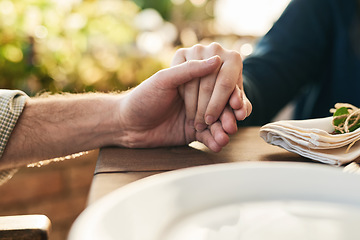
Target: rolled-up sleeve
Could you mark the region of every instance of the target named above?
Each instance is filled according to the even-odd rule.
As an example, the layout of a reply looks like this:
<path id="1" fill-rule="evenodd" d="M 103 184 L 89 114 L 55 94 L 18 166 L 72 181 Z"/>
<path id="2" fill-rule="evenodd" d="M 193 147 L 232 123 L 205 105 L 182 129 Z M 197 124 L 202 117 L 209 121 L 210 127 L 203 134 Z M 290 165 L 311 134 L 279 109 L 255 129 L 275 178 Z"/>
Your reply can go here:
<path id="1" fill-rule="evenodd" d="M 4 151 L 7 144 L 9 138 L 17 122 L 17 121 L 21 114 L 25 105 L 26 100 L 28 97 L 24 92 L 17 90 L 0 90 L 0 160 L 1 162 L 1 157 Z M 12 177 L 12 176 L 18 169 L 10 169 L 6 170 L 0 171 L 0 185 L 2 184 Z"/>

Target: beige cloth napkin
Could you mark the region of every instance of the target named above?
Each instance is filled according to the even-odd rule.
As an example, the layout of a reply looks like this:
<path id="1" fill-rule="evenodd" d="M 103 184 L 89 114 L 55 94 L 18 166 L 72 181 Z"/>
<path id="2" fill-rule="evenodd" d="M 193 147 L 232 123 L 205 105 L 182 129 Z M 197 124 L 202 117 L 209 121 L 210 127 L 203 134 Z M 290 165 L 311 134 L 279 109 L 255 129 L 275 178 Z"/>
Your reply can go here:
<path id="1" fill-rule="evenodd" d="M 349 145 L 360 138 L 360 128 L 355 131 L 348 133 L 335 135 L 331 134 L 334 130 L 332 123 L 332 117 L 326 117 L 328 118 L 323 118 L 304 120 L 299 120 L 279 121 L 267 124 L 261 127 L 260 131 L 260 135 L 267 143 L 281 147 L 291 152 L 293 152 L 310 159 L 324 163 L 336 165 L 342 165 L 353 161 L 360 156 L 360 141 L 357 142 L 347 151 Z"/>

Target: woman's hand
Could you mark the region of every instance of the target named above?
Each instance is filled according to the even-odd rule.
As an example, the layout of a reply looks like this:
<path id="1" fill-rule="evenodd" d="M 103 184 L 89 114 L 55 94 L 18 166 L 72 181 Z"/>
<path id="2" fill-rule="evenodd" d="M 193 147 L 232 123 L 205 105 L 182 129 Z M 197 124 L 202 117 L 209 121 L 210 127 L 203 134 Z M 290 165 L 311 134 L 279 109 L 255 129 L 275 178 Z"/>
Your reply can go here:
<path id="1" fill-rule="evenodd" d="M 222 64 L 211 74 L 198 78 L 186 83 L 179 88 L 181 96 L 184 98 L 186 109 L 186 123 L 189 125 L 194 125 L 197 131 L 202 131 L 215 122 L 220 120 L 223 128 L 227 133 L 231 134 L 237 131 L 236 120 L 242 120 L 249 116 L 252 110 L 252 106 L 250 102 L 247 98 L 243 90 L 242 71 L 242 60 L 240 54 L 235 51 L 230 51 L 223 48 L 217 43 L 213 43 L 208 46 L 200 45 L 196 45 L 190 48 L 184 48 L 177 51 L 172 62 L 173 66 L 192 60 L 199 60 L 206 59 L 213 56 L 220 56 Z M 224 115 L 227 117 L 220 117 Z"/>

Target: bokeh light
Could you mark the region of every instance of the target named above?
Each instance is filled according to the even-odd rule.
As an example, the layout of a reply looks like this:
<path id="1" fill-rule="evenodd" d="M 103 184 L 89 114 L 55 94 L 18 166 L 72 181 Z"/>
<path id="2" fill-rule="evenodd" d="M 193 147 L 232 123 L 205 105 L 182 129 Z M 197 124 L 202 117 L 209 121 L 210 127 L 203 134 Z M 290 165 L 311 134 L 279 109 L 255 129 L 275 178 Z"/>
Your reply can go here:
<path id="1" fill-rule="evenodd" d="M 224 34 L 234 33 L 240 35 L 245 35 L 262 36 L 267 32 L 279 16 L 289 2 L 291 0 L 220 0 L 216 0 L 215 12 L 216 20 L 218 27 L 218 31 Z"/>
<path id="2" fill-rule="evenodd" d="M 241 55 L 245 56 L 245 57 L 250 55 L 253 51 L 253 47 L 252 44 L 248 43 L 244 43 L 240 48 L 240 51 Z"/>
<path id="3" fill-rule="evenodd" d="M 193 5 L 197 7 L 199 7 L 203 6 L 206 2 L 206 0 L 190 0 Z"/>
<path id="4" fill-rule="evenodd" d="M 198 43 L 207 44 L 218 42 L 226 48 L 239 51 L 243 59 L 251 54 L 257 38 L 265 33 L 281 12 L 289 0 L 182 0 L 148 1 L 115 0 L 0 0 L 0 88 L 22 89 L 31 96 L 40 91 L 49 91 L 53 92 L 66 91 L 74 92 L 123 90 L 136 85 L 164 67 L 168 67 L 176 50 L 181 47 L 190 47 Z"/>

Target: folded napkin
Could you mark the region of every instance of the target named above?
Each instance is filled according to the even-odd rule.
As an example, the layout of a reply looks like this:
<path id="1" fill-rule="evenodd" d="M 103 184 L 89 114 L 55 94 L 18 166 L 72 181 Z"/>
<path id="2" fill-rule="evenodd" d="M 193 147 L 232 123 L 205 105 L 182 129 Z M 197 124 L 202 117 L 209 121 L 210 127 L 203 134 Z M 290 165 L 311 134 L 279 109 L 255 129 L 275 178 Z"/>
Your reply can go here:
<path id="1" fill-rule="evenodd" d="M 323 118 L 304 120 L 299 120 L 279 121 L 267 124 L 261 127 L 260 131 L 260 135 L 267 143 L 281 147 L 291 152 L 293 152 L 310 159 L 324 163 L 336 165 L 342 165 L 353 161 L 360 156 L 360 140 L 360 128 L 352 132 L 340 134 L 331 134 L 334 130 L 332 123 L 332 117 L 326 117 L 328 118 Z M 348 149 L 350 145 L 352 145 L 350 149 Z"/>

